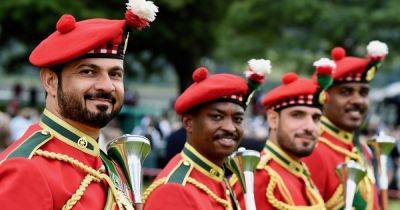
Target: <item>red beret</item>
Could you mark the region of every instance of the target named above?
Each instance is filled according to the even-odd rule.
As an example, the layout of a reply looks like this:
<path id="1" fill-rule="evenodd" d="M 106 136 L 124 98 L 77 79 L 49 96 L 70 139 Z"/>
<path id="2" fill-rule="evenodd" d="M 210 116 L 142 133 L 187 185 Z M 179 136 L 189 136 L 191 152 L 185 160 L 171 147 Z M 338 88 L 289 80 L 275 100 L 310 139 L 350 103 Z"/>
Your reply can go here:
<path id="1" fill-rule="evenodd" d="M 281 109 L 292 106 L 301 105 L 321 108 L 323 106 L 319 101 L 319 97 L 320 91 L 319 87 L 313 80 L 305 78 L 299 78 L 297 74 L 291 72 L 283 75 L 282 80 L 282 85 L 275 88 L 270 91 L 264 96 L 262 100 L 262 104 L 268 109 Z"/>
<path id="2" fill-rule="evenodd" d="M 335 83 L 352 82 L 360 82 L 367 83 L 372 80 L 381 62 L 385 57 L 387 55 L 388 51 L 386 44 L 378 41 L 372 41 L 367 47 L 368 55 L 364 58 L 354 57 L 350 56 L 346 56 L 345 48 L 337 47 L 333 48 L 331 52 L 331 56 L 335 61 L 336 65 L 336 69 L 333 74 L 333 79 Z"/>
<path id="3" fill-rule="evenodd" d="M 125 26 L 127 25 L 133 28 L 141 29 L 149 25 L 155 18 L 158 11 L 158 7 L 154 5 L 152 1 L 141 1 L 129 0 L 126 6 L 125 19 L 121 20 L 116 20 L 102 19 L 98 18 L 85 20 L 77 22 L 73 16 L 68 14 L 61 16 L 56 25 L 56 31 L 44 40 L 34 49 L 29 58 L 30 62 L 37 67 L 50 67 L 68 62 L 78 58 L 87 57 L 99 57 L 123 59 L 126 47 L 126 41 L 124 37 Z"/>
<path id="4" fill-rule="evenodd" d="M 29 58 L 30 62 L 37 67 L 48 67 L 64 63 L 75 59 L 89 52 L 106 44 L 109 44 L 118 46 L 123 40 L 123 34 L 126 20 L 92 19 L 76 22 L 73 16 L 69 15 L 63 15 L 59 20 L 57 24 L 57 30 L 44 40 L 34 49 Z M 118 54 L 116 52 L 118 48 L 115 49 L 115 54 Z"/>
<path id="5" fill-rule="evenodd" d="M 205 67 L 200 67 L 194 71 L 193 76 L 194 83 L 189 87 L 180 95 L 176 101 L 175 106 L 175 110 L 177 114 L 183 114 L 192 108 L 200 104 L 216 100 L 223 99 L 227 99 L 227 101 L 237 102 L 242 105 L 246 104 L 245 103 L 244 99 L 248 91 L 248 86 L 246 80 L 238 76 L 230 74 L 216 74 L 208 77 L 208 71 Z"/>

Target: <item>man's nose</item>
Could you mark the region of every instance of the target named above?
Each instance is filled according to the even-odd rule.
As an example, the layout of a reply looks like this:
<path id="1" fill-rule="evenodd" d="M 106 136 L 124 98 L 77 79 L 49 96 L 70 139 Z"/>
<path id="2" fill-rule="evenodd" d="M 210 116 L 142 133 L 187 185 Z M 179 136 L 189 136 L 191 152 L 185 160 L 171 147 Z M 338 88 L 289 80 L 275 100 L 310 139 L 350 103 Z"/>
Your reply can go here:
<path id="1" fill-rule="evenodd" d="M 304 124 L 303 123 L 304 127 L 302 127 L 306 130 L 310 131 L 312 133 L 318 133 L 319 129 L 319 123 L 314 120 L 312 116 L 308 116 L 310 117 L 306 117 Z"/>
<path id="2" fill-rule="evenodd" d="M 235 124 L 232 119 L 227 119 L 225 120 L 224 121 L 222 127 L 222 129 L 226 130 L 224 131 L 234 132 L 236 131 L 236 127 Z"/>
<path id="3" fill-rule="evenodd" d="M 108 75 L 102 75 L 96 82 L 94 86 L 96 90 L 101 90 L 105 92 L 111 92 L 115 91 L 115 87 L 111 79 Z"/>

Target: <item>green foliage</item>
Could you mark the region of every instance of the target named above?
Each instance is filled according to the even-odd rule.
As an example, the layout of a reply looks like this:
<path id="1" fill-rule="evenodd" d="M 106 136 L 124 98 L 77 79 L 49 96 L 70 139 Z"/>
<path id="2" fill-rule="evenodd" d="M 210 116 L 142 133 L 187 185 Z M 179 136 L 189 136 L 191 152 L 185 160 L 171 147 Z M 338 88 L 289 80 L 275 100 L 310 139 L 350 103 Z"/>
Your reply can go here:
<path id="1" fill-rule="evenodd" d="M 192 82 L 191 73 L 200 63 L 201 59 L 205 58 L 233 69 L 243 69 L 246 61 L 252 58 L 267 58 L 273 60 L 273 72 L 286 71 L 296 71 L 302 73 L 309 73 L 313 70 L 311 63 L 321 57 L 329 57 L 330 49 L 337 45 L 344 46 L 350 55 L 365 56 L 365 47 L 370 40 L 378 39 L 387 42 L 390 48 L 389 61 L 385 61 L 385 68 L 400 55 L 392 49 L 400 48 L 400 17 L 398 13 L 400 6 L 396 0 L 379 1 L 343 0 L 248 0 L 244 1 L 232 0 L 219 1 L 213 0 L 157 0 L 160 11 L 157 18 L 150 28 L 132 32 L 128 52 L 127 76 L 133 76 L 138 68 L 150 75 L 159 73 L 167 68 L 174 69 L 178 76 L 181 91 Z M 29 66 L 27 58 L 34 46 L 55 29 L 55 24 L 60 16 L 65 13 L 73 14 L 77 20 L 98 17 L 123 19 L 126 0 L 13 0 L 1 2 L 0 7 L 0 67 L 11 73 L 17 72 Z"/>
<path id="2" fill-rule="evenodd" d="M 399 40 L 400 18 L 398 14 L 400 10 L 400 4 L 395 0 L 381 1 L 377 0 L 365 1 L 332 0 L 328 1 L 306 0 L 293 1 L 289 0 L 253 0 L 249 1 L 236 1 L 231 6 L 219 32 L 219 47 L 214 54 L 219 60 L 234 66 L 252 57 L 269 57 L 275 65 L 281 67 L 283 71 L 290 71 L 309 72 L 313 71 L 312 62 L 322 56 L 328 57 L 332 48 L 337 45 L 345 47 L 350 55 L 362 56 L 366 54 L 365 48 L 370 40 L 378 39 L 387 42 L 391 49 L 395 49 L 400 46 Z M 389 59 L 399 55 L 392 50 Z"/>
<path id="3" fill-rule="evenodd" d="M 157 73 L 169 66 L 176 70 L 180 83 L 181 90 L 191 83 L 191 74 L 202 58 L 210 55 L 216 45 L 216 36 L 215 32 L 231 1 L 160 0 L 155 2 L 160 10 L 154 23 L 148 28 L 138 31 L 133 31 L 128 49 L 128 57 L 133 58 L 127 66 L 128 76 L 133 74 L 133 68 L 138 67 L 144 69 L 148 74 Z M 65 13 L 73 14 L 77 20 L 98 17 L 123 19 L 126 0 L 109 0 L 105 1 L 81 0 L 12 0 L 0 4 L 0 22 L 1 26 L 0 35 L 0 50 L 6 54 L 10 51 L 9 42 L 14 39 L 24 44 L 25 49 L 22 53 L 7 57 L 3 68 L 11 72 L 16 72 L 27 64 L 27 58 L 34 46 L 53 31 L 58 18 Z"/>

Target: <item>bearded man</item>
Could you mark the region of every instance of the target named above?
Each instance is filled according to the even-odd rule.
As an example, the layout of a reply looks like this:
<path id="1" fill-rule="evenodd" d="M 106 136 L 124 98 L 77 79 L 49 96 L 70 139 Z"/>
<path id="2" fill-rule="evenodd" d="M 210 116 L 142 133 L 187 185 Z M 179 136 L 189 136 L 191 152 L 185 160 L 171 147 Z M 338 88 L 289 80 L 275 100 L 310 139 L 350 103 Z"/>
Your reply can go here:
<path id="1" fill-rule="evenodd" d="M 305 164 L 301 162 L 301 158 L 310 155 L 316 145 L 319 134 L 320 120 L 325 93 L 324 89 L 330 85 L 331 81 L 330 75 L 334 67 L 334 62 L 325 58 L 315 62 L 319 73 L 320 81 L 319 85 L 310 79 L 298 77 L 296 73 L 286 73 L 282 78 L 282 85 L 278 86 L 267 93 L 261 101 L 266 110 L 267 120 L 269 128 L 269 137 L 264 149 L 261 153 L 261 158 L 254 175 L 254 194 L 256 209 L 324 209 L 324 202 L 317 188 L 311 180 L 309 172 Z M 235 175 L 231 180 L 235 193 L 242 209 L 245 209 L 244 193 Z"/>
<path id="2" fill-rule="evenodd" d="M 118 114 L 123 104 L 124 88 L 123 80 L 124 76 L 123 60 L 127 42 L 126 26 L 143 27 L 154 19 L 157 8 L 152 2 L 128 2 L 128 9 L 123 20 L 91 19 L 77 22 L 73 16 L 67 14 L 62 16 L 57 23 L 55 32 L 40 43 L 31 54 L 29 60 L 35 66 L 40 68 L 40 80 L 46 94 L 45 107 L 39 123 L 31 125 L 21 138 L 0 155 L 0 203 L 2 209 L 132 209 L 132 196 L 121 168 L 99 149 L 98 140 L 100 129 Z M 140 10 L 150 10 L 147 13 Z"/>

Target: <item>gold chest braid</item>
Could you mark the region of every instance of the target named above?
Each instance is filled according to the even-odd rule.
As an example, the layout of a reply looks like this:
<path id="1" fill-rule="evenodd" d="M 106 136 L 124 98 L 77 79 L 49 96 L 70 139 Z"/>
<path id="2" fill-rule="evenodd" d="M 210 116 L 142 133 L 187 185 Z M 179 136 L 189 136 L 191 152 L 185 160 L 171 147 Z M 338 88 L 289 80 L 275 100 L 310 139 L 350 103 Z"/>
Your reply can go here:
<path id="1" fill-rule="evenodd" d="M 121 192 L 116 189 L 113 182 L 109 176 L 105 173 L 105 169 L 103 168 L 96 170 L 85 164 L 73 158 L 66 155 L 42 150 L 39 149 L 35 151 L 35 155 L 66 162 L 88 173 L 82 181 L 79 187 L 76 191 L 72 196 L 62 208 L 64 210 L 68 210 L 72 208 L 81 198 L 83 194 L 88 186 L 92 181 L 100 182 L 101 180 L 105 180 L 108 184 L 115 200 L 120 210 L 121 209 L 133 209 L 133 206 L 127 198 Z"/>

